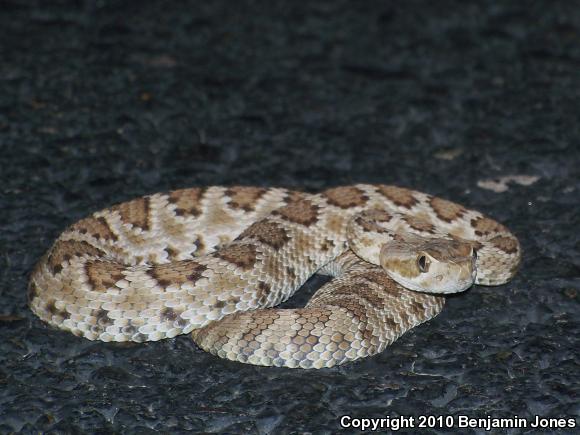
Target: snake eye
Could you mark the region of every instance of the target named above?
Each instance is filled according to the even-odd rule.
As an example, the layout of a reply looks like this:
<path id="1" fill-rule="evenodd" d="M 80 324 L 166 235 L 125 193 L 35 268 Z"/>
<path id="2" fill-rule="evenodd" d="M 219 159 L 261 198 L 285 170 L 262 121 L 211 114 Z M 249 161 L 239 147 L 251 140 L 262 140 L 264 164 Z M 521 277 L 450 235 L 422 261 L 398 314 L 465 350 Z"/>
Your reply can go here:
<path id="1" fill-rule="evenodd" d="M 477 250 L 475 249 L 473 249 L 472 254 L 473 259 L 474 261 L 477 260 L 478 256 L 477 254 Z"/>
<path id="2" fill-rule="evenodd" d="M 427 272 L 429 268 L 429 264 L 425 255 L 422 255 L 418 257 L 417 262 L 418 267 L 421 273 L 425 273 Z"/>

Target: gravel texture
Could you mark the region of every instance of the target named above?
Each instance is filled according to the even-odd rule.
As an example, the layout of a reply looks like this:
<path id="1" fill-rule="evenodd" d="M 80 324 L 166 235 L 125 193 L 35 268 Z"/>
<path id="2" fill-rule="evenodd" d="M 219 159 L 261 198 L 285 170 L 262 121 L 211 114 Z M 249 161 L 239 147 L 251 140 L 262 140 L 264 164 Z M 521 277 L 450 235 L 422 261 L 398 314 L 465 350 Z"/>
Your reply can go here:
<path id="1" fill-rule="evenodd" d="M 340 416 L 383 417 L 442 415 L 479 417 L 570 418 L 580 426 L 579 384 L 580 202 L 580 9 L 574 1 L 311 1 L 11 1 L 0 1 L 0 433 L 152 433 L 215 432 L 271 434 L 340 432 Z M 27 277 L 35 262 L 67 225 L 97 209 L 147 193 L 208 184 L 282 186 L 313 190 L 352 182 L 391 183 L 426 191 L 480 210 L 505 223 L 521 240 L 525 255 L 520 272 L 510 284 L 497 288 L 477 287 L 450 299 L 441 316 L 411 331 L 379 356 L 337 368 L 314 371 L 254 367 L 220 360 L 199 350 L 187 337 L 140 345 L 94 343 L 46 327 L 26 308 Z M 482 428 L 412 428 L 398 433 L 484 433 Z M 314 278 L 294 304 L 301 304 L 322 279 Z M 531 427 L 506 433 L 536 433 Z"/>

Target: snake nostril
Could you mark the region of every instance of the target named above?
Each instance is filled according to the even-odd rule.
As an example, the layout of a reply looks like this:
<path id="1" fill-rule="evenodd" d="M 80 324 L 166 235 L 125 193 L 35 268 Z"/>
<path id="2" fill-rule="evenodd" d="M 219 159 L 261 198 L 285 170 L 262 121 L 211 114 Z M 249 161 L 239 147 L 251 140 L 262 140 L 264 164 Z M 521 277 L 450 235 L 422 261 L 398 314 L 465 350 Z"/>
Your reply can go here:
<path id="1" fill-rule="evenodd" d="M 438 275 L 434 278 L 438 281 L 442 281 L 443 279 L 443 275 Z"/>

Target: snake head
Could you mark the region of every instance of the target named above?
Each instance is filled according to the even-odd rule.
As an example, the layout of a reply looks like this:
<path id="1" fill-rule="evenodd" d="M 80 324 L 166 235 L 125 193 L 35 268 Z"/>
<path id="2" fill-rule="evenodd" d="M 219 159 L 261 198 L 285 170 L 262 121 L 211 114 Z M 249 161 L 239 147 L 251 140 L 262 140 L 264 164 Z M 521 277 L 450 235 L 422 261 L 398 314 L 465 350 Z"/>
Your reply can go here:
<path id="1" fill-rule="evenodd" d="M 435 294 L 461 292 L 472 286 L 475 281 L 477 270 L 476 262 L 477 258 L 477 252 L 472 244 L 464 240 L 431 239 L 413 235 L 399 238 L 383 245 L 380 254 L 380 264 L 390 277 L 407 289 Z"/>

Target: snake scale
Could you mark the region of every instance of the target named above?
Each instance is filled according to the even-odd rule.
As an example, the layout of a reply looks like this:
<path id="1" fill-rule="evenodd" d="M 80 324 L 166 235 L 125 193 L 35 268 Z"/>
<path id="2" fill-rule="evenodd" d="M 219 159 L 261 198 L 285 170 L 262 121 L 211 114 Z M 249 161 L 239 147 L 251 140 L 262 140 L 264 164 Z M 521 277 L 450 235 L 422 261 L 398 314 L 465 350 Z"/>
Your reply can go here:
<path id="1" fill-rule="evenodd" d="M 65 229 L 31 273 L 28 294 L 31 310 L 46 323 L 90 340 L 143 342 L 159 340 L 191 332 L 192 339 L 203 349 L 223 358 L 256 365 L 313 368 L 329 367 L 378 353 L 408 330 L 440 313 L 447 293 L 462 291 L 473 284 L 500 285 L 514 277 L 522 254 L 517 238 L 500 224 L 478 212 L 441 198 L 400 187 L 361 184 L 333 188 L 314 194 L 276 188 L 217 186 L 185 189 L 145 196 L 101 210 Z M 331 274 L 334 278 L 319 289 L 303 309 L 281 309 L 271 308 L 291 297 L 313 273 Z"/>

